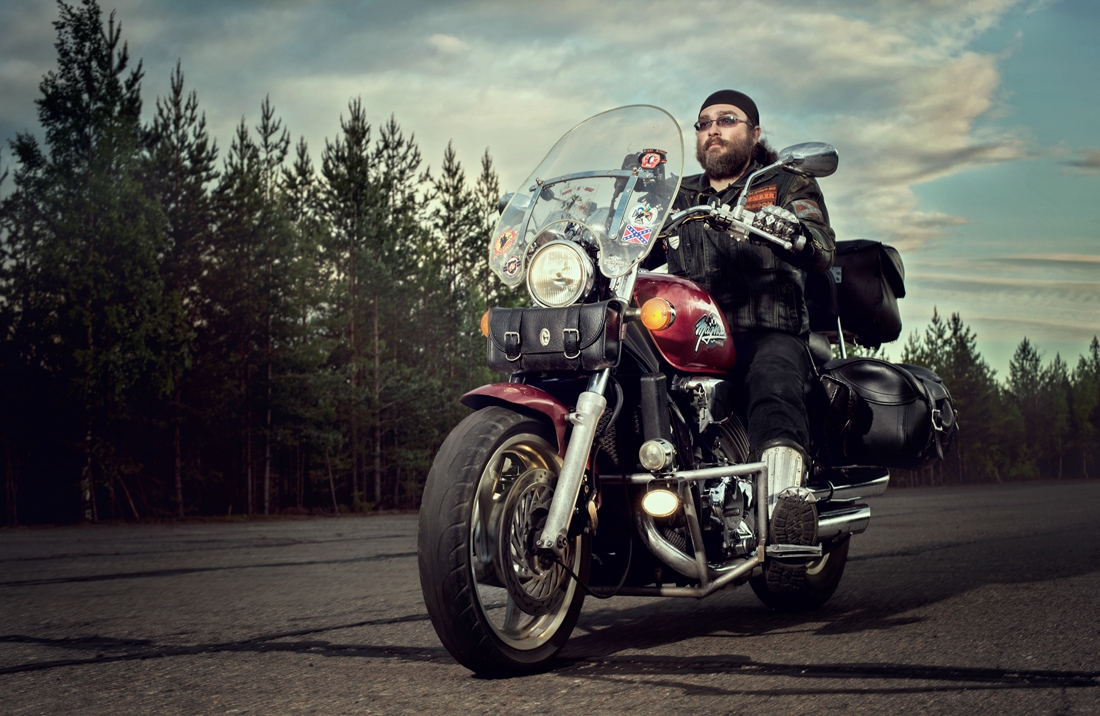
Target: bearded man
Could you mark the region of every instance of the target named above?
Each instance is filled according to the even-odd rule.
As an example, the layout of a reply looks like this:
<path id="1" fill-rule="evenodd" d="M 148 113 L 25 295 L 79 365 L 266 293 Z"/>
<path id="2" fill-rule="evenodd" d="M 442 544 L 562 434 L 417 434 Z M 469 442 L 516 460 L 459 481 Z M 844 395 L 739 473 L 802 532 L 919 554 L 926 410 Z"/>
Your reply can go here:
<path id="1" fill-rule="evenodd" d="M 812 496 L 804 489 L 807 479 L 809 434 L 804 396 L 812 365 L 808 348 L 809 322 L 804 296 L 806 272 L 826 272 L 833 263 L 835 240 L 822 194 L 814 179 L 776 168 L 754 179 L 745 207 L 754 213 L 766 206 L 781 207 L 783 215 L 806 240 L 805 250 L 795 253 L 745 240 L 741 242 L 699 220 L 683 224 L 678 235 L 668 237 L 665 248 L 669 271 L 697 282 L 711 294 L 723 312 L 737 350 L 738 366 L 732 378 L 744 397 L 743 409 L 753 456 L 768 464 L 772 545 L 810 545 L 816 543 L 817 515 Z M 701 204 L 734 204 L 750 175 L 775 161 L 777 155 L 762 138 L 758 108 L 749 96 L 733 90 L 719 90 L 703 101 L 696 124 L 696 156 L 704 172 L 684 179 L 673 208 L 679 210 Z M 768 587 L 776 593 L 800 588 L 806 567 L 772 561 L 766 572 Z"/>

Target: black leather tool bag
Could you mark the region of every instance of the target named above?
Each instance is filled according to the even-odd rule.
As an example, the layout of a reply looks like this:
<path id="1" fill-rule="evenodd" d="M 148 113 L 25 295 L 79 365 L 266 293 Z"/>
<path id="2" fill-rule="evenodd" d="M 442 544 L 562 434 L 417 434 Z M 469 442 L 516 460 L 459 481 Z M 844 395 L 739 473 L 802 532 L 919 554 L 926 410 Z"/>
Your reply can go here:
<path id="1" fill-rule="evenodd" d="M 598 303 L 573 305 L 560 308 L 492 308 L 489 317 L 488 364 L 493 371 L 504 373 L 555 371 L 594 371 L 618 365 L 621 348 L 624 306 L 621 301 L 612 300 Z"/>
<path id="2" fill-rule="evenodd" d="M 943 458 L 957 434 L 958 429 L 952 400 L 945 386 L 934 372 L 919 366 L 899 365 L 872 358 L 850 358 L 828 362 L 822 369 L 821 378 L 827 403 L 824 418 L 824 453 L 831 464 L 868 465 L 914 469 L 929 467 Z"/>

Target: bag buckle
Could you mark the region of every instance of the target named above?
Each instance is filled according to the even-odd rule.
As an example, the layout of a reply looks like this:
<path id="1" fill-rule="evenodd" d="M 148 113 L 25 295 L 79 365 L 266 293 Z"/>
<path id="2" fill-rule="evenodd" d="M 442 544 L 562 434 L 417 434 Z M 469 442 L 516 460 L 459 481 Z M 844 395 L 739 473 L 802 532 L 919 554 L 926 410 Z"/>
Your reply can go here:
<path id="1" fill-rule="evenodd" d="M 932 410 L 932 414 L 931 416 L 933 428 L 938 432 L 944 432 L 945 429 L 942 421 L 941 410 L 937 408 Z"/>
<path id="2" fill-rule="evenodd" d="M 563 340 L 563 353 L 565 358 L 570 359 L 574 359 L 580 357 L 580 351 L 579 330 L 571 328 L 566 328 L 562 330 Z M 570 334 L 574 334 L 571 342 L 570 340 Z M 570 355 L 570 347 L 574 352 Z"/>
<path id="3" fill-rule="evenodd" d="M 520 337 L 518 332 L 507 331 L 504 333 L 505 353 L 506 359 L 511 362 L 517 361 L 521 357 L 520 344 Z"/>

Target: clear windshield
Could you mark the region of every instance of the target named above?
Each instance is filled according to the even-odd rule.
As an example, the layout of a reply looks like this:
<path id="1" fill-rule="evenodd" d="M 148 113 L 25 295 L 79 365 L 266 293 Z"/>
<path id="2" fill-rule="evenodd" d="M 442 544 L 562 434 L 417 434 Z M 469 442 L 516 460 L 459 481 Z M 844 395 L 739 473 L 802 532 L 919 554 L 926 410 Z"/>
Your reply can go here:
<path id="1" fill-rule="evenodd" d="M 489 248 L 489 266 L 509 286 L 518 285 L 525 277 L 529 246 L 553 238 L 567 238 L 599 247 L 599 270 L 607 277 L 622 276 L 649 253 L 673 202 L 683 171 L 683 141 L 681 132 L 673 117 L 660 108 L 644 104 L 610 110 L 582 122 L 561 138 L 524 184 L 520 186 L 501 215 Z"/>

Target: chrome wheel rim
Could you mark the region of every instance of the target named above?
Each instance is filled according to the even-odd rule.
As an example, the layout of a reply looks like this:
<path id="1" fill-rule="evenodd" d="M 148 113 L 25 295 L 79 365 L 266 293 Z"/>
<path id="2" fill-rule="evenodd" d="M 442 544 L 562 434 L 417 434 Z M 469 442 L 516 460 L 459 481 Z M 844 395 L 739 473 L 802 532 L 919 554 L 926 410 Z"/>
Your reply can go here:
<path id="1" fill-rule="evenodd" d="M 548 509 L 553 486 L 560 469 L 560 459 L 548 441 L 534 434 L 520 434 L 510 438 L 500 445 L 488 461 L 478 483 L 470 523 L 470 561 L 476 599 L 481 616 L 494 635 L 507 646 L 522 651 L 537 649 L 552 638 L 564 621 L 577 589 L 575 581 L 558 565 L 539 564 L 529 556 L 532 530 L 541 526 L 538 522 L 542 510 Z M 565 561 L 576 574 L 580 567 L 581 552 L 578 538 L 567 550 Z"/>

